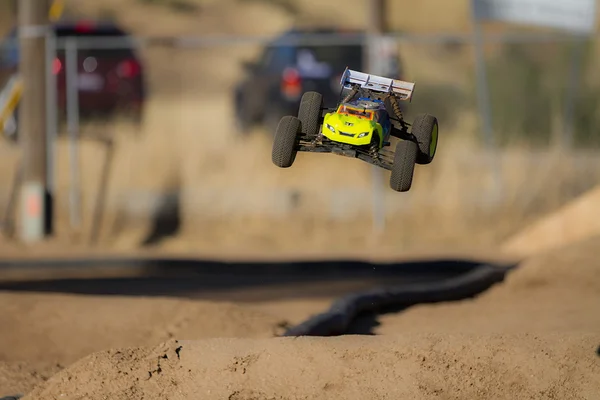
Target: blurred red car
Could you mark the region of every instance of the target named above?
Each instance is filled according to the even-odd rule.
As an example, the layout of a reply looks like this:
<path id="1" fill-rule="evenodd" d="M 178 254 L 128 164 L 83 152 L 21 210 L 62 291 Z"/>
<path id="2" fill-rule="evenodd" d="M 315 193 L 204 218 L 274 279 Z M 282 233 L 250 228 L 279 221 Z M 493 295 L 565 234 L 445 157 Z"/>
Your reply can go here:
<path id="1" fill-rule="evenodd" d="M 79 21 L 77 22 L 62 22 L 54 25 L 54 31 L 58 41 L 70 37 L 79 39 L 94 38 L 105 38 L 114 42 L 114 38 L 123 39 L 118 47 L 108 48 L 86 48 L 86 43 L 78 43 L 77 75 L 76 82 L 78 89 L 80 116 L 100 115 L 105 116 L 116 113 L 128 115 L 138 121 L 140 120 L 146 95 L 146 87 L 144 77 L 144 68 L 128 33 L 113 23 Z M 0 49 L 0 68 L 3 76 L 8 76 L 18 70 L 19 58 L 18 42 L 16 42 L 16 30 L 13 30 Z M 52 65 L 52 69 L 57 78 L 57 102 L 63 116 L 66 108 L 66 75 L 64 46 L 60 46 Z"/>

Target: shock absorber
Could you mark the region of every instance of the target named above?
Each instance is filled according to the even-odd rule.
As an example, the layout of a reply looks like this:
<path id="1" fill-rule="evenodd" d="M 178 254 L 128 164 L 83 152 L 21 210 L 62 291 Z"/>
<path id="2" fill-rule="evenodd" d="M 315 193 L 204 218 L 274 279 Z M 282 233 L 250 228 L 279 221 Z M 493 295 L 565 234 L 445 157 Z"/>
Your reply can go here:
<path id="1" fill-rule="evenodd" d="M 404 122 L 403 115 L 403 114 L 398 103 L 398 102 L 397 98 L 393 95 L 392 94 L 388 94 L 389 101 L 393 111 L 396 116 L 400 121 L 402 123 Z"/>
<path id="2" fill-rule="evenodd" d="M 359 90 L 358 86 L 354 85 L 350 92 L 343 98 L 342 103 L 346 103 L 352 100 Z"/>
<path id="3" fill-rule="evenodd" d="M 386 96 L 389 101 L 389 103 L 395 115 L 398 119 L 401 126 L 405 129 L 407 129 L 407 126 L 403 116 L 403 114 L 397 99 L 394 95 L 390 93 Z"/>

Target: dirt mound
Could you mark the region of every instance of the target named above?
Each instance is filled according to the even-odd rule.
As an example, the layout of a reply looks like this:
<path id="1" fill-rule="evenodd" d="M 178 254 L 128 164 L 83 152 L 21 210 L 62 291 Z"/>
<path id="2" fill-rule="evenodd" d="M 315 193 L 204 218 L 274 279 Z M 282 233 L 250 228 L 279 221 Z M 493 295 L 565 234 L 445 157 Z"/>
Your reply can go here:
<path id="1" fill-rule="evenodd" d="M 600 258 L 597 253 L 600 245 L 600 234 L 560 248 L 545 252 L 523 263 L 522 267 L 508 277 L 507 286 L 508 292 L 523 291 L 531 289 L 553 288 L 571 291 L 577 298 L 577 294 L 587 290 L 597 293 L 600 297 Z"/>
<path id="2" fill-rule="evenodd" d="M 94 352 L 117 347 L 144 346 L 154 346 L 175 336 L 182 339 L 194 339 L 214 337 L 270 337 L 275 335 L 280 320 L 260 311 L 232 304 L 156 298 L 56 295 L 52 294 L 0 293 L 0 326 L 8 328 L 0 330 L 0 360 L 11 362 L 33 361 L 59 362 L 66 365 Z"/>
<path id="3" fill-rule="evenodd" d="M 600 187 L 588 192 L 560 209 L 541 219 L 541 220 L 512 237 L 503 244 L 503 249 L 512 253 L 527 255 L 563 246 L 595 235 L 600 234 L 600 219 L 592 217 L 597 213 L 597 206 L 600 202 Z"/>
<path id="4" fill-rule="evenodd" d="M 475 299 L 452 303 L 414 307 L 398 314 L 389 314 L 378 317 L 376 321 L 361 320 L 359 324 L 369 323 L 375 326 L 374 331 L 379 334 L 393 334 L 401 332 L 427 331 L 488 332 L 554 332 L 579 331 L 600 332 L 600 315 L 597 308 L 600 300 L 600 259 L 597 255 L 597 249 L 600 244 L 600 237 L 595 237 L 570 246 L 549 252 L 523 263 L 517 270 L 510 273 L 504 283 L 498 285 Z"/>
<path id="5" fill-rule="evenodd" d="M 134 348 L 92 354 L 56 375 L 25 398 L 99 399 L 114 398 L 175 399 L 313 399 L 344 398 L 348 399 L 453 398 L 488 399 L 531 398 L 559 398 L 563 399 L 590 398 L 600 390 L 600 363 L 594 352 L 598 337 L 593 335 L 549 336 L 515 335 L 476 336 L 409 335 L 394 337 L 365 337 L 351 336 L 331 338 L 217 339 L 189 342 L 170 343 L 154 349 Z"/>
<path id="6" fill-rule="evenodd" d="M 11 394 L 11 395 L 28 393 L 35 387 L 39 385 L 58 372 L 63 368 L 60 364 L 51 364 L 29 363 L 20 362 L 10 363 L 0 361 L 0 396 Z"/>

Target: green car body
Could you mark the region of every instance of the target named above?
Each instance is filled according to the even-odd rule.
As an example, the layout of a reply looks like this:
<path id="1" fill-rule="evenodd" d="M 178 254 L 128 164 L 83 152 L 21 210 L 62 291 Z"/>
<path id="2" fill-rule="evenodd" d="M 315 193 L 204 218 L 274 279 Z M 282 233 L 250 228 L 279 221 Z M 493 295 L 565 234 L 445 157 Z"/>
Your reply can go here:
<path id="1" fill-rule="evenodd" d="M 324 116 L 322 132 L 324 136 L 333 141 L 356 146 L 366 146 L 372 144 L 373 141 L 377 141 L 379 148 L 383 147 L 384 139 L 389 131 L 389 127 L 385 126 L 385 121 L 390 122 L 385 118 L 387 115 L 385 109 L 378 108 L 378 103 L 361 101 L 363 102 L 357 102 L 341 104 L 335 112 L 328 113 Z M 361 103 L 371 107 L 372 108 L 361 107 Z"/>

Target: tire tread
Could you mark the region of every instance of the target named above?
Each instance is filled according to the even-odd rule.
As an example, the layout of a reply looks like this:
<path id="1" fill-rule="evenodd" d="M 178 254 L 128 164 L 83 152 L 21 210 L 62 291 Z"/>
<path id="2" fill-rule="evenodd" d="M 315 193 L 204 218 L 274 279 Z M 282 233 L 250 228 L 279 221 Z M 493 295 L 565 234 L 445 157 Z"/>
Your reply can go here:
<path id="1" fill-rule="evenodd" d="M 394 165 L 393 163 L 390 179 L 390 187 L 394 190 L 400 192 L 406 192 L 411 189 L 415 166 L 418 153 L 418 147 L 415 142 L 408 140 L 401 140 L 397 143 L 394 158 Z"/>
<path id="2" fill-rule="evenodd" d="M 317 92 L 307 92 L 302 95 L 299 109 L 298 116 L 302 124 L 302 135 L 310 137 L 315 137 L 318 135 L 320 126 L 321 111 L 323 107 L 323 96 Z"/>
<path id="3" fill-rule="evenodd" d="M 280 121 L 277 127 L 272 149 L 272 162 L 277 166 L 281 168 L 289 168 L 295 160 L 297 152 L 297 138 L 301 128 L 301 123 L 298 118 L 291 116 L 284 116 Z"/>
<path id="4" fill-rule="evenodd" d="M 418 144 L 419 150 L 417 158 L 417 163 L 423 165 L 431 163 L 434 157 L 430 156 L 429 149 L 432 139 L 432 133 L 434 126 L 438 125 L 437 119 L 433 116 L 429 114 L 421 114 L 416 116 L 413 122 L 411 132 Z"/>

